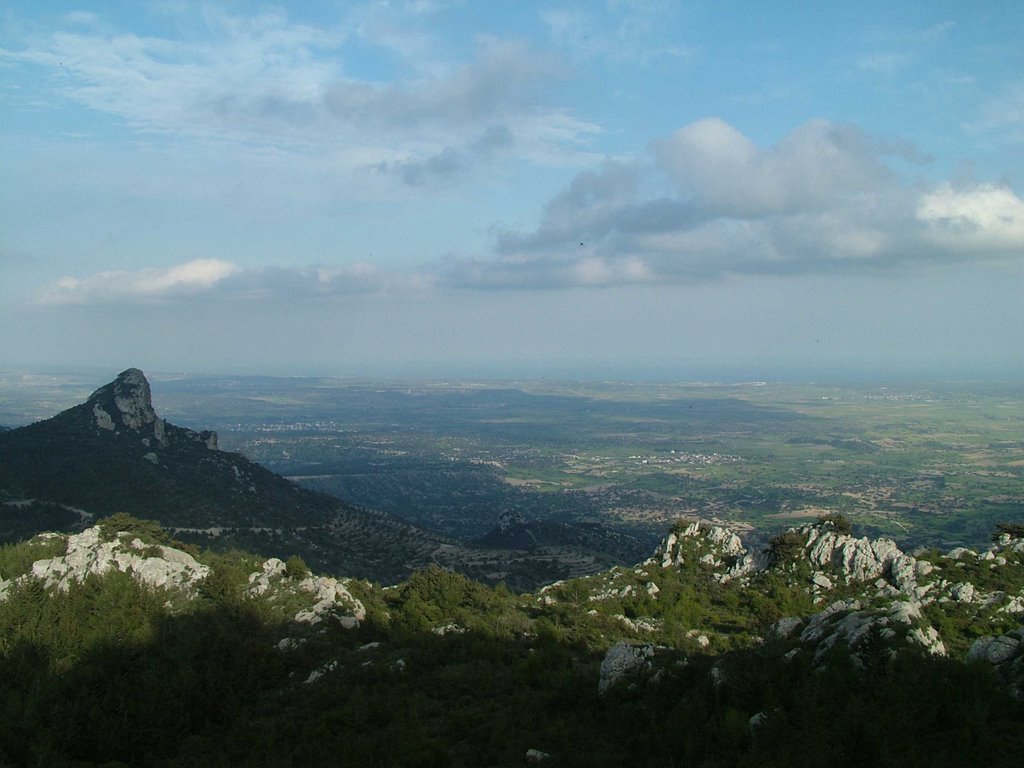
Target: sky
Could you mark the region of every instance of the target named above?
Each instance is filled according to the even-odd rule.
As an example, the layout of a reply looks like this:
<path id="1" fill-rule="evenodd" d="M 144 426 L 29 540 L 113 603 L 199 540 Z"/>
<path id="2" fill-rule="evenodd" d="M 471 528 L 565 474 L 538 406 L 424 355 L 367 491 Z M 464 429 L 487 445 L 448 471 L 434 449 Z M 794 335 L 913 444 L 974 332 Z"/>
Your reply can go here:
<path id="1" fill-rule="evenodd" d="M 662 379 L 1024 379 L 1024 4 L 1013 1 L 703 2 L 632 0 L 577 2 L 414 0 L 387 2 L 7 2 L 0 5 L 0 371 L 93 368 L 288 375 Z"/>

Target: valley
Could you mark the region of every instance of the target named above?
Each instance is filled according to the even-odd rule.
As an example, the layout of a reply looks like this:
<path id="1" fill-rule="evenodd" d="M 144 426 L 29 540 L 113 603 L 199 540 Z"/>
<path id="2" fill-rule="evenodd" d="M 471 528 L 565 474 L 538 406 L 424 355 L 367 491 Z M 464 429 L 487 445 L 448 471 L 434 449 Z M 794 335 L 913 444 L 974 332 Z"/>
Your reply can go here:
<path id="1" fill-rule="evenodd" d="M 482 536 L 509 510 L 531 519 L 604 523 L 652 543 L 681 515 L 715 518 L 764 534 L 831 511 L 848 515 L 868 533 L 892 536 L 907 547 L 984 543 L 996 522 L 1024 515 L 1024 388 L 1018 385 L 824 385 L 787 383 L 669 384 L 546 382 L 363 382 L 340 379 L 155 379 L 153 384 L 171 420 L 217 429 L 224 446 L 305 485 L 458 537 Z"/>

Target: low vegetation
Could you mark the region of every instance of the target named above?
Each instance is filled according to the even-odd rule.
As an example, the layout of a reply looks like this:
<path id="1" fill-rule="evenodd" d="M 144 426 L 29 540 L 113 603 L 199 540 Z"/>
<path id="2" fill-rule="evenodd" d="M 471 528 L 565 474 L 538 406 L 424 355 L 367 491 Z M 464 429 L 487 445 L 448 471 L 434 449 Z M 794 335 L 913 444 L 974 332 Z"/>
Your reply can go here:
<path id="1" fill-rule="evenodd" d="M 252 593 L 250 574 L 263 571 L 263 559 L 244 553 L 196 552 L 210 572 L 193 600 L 168 602 L 162 592 L 119 572 L 90 577 L 60 592 L 30 578 L 9 582 L 0 615 L 0 765 L 97 766 L 213 766 L 344 765 L 461 766 L 521 765 L 530 748 L 548 753 L 550 765 L 829 766 L 866 762 L 915 766 L 1016 766 L 1024 752 L 1024 708 L 985 666 L 930 655 L 909 645 L 892 654 L 882 634 L 857 658 L 837 644 L 822 661 L 796 643 L 775 638 L 770 629 L 780 617 L 809 615 L 822 607 L 803 584 L 797 552 L 788 552 L 790 566 L 767 570 L 747 582 L 715 580 L 717 569 L 687 540 L 689 561 L 672 568 L 653 562 L 560 583 L 531 596 L 486 586 L 435 566 L 390 589 L 357 580 L 346 584 L 367 612 L 357 628 L 346 629 L 336 621 L 299 625 L 289 615 L 299 605 L 279 592 Z M 649 676 L 597 693 L 602 660 L 610 645 L 623 640 L 657 646 Z M 23 573 L 32 558 L 58 555 L 59 538 L 37 539 L 0 549 L 0 575 Z M 943 609 L 938 620 L 949 639 L 977 632 L 976 608 L 959 612 Z M 116 528 L 159 541 L 166 535 L 150 524 L 121 517 Z M 282 567 L 281 591 L 309 572 L 296 557 Z M 1018 563 L 1009 563 L 1008 577 L 1004 589 L 1024 589 Z"/>

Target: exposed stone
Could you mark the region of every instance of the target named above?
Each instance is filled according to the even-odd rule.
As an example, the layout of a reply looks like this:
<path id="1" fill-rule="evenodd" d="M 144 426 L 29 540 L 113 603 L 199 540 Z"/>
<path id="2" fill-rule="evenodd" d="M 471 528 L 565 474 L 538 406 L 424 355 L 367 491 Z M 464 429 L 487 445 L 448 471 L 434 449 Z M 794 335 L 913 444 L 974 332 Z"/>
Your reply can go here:
<path id="1" fill-rule="evenodd" d="M 1020 613 L 1024 613 L 1024 596 L 1016 596 L 1011 598 L 1007 604 L 999 609 L 1000 612 L 1015 614 Z"/>
<path id="2" fill-rule="evenodd" d="M 922 646 L 930 653 L 937 656 L 946 656 L 946 648 L 937 631 L 934 627 L 928 626 L 926 627 L 915 627 L 907 634 L 908 638 Z"/>
<path id="3" fill-rule="evenodd" d="M 297 649 L 306 642 L 306 638 L 295 638 L 285 637 L 276 644 L 276 648 L 281 651 L 284 652 L 292 651 Z"/>
<path id="4" fill-rule="evenodd" d="M 983 660 L 994 665 L 998 665 L 1012 660 L 1018 653 L 1020 646 L 1020 640 L 1009 635 L 1004 635 L 999 637 L 985 636 L 978 638 L 972 645 L 967 655 L 967 660 Z"/>
<path id="5" fill-rule="evenodd" d="M 812 577 L 813 584 L 821 589 L 828 590 L 832 589 L 834 585 L 831 579 L 821 573 L 815 573 Z"/>
<path id="6" fill-rule="evenodd" d="M 983 661 L 992 665 L 996 679 L 1006 686 L 1016 699 L 1024 702 L 1024 641 L 1024 626 L 999 637 L 985 636 L 977 639 L 971 647 L 967 655 L 967 661 Z"/>
<path id="7" fill-rule="evenodd" d="M 955 560 L 967 557 L 971 557 L 975 558 L 978 556 L 976 552 L 970 549 L 963 547 L 956 547 L 948 552 L 945 556 L 950 559 L 954 559 Z"/>
<path id="8" fill-rule="evenodd" d="M 962 582 L 953 586 L 950 592 L 952 598 L 960 602 L 970 603 L 975 602 L 976 596 L 975 586 L 969 582 Z"/>
<path id="9" fill-rule="evenodd" d="M 317 624 L 327 615 L 334 614 L 344 628 L 354 628 L 365 619 L 366 613 L 363 604 L 349 592 L 343 583 L 332 577 L 322 577 L 310 575 L 299 583 L 299 589 L 314 595 L 315 602 L 313 606 L 295 614 L 294 618 L 295 622 Z"/>
<path id="10" fill-rule="evenodd" d="M 271 580 L 283 577 L 286 567 L 284 562 L 277 558 L 270 558 L 263 563 L 261 571 L 255 572 L 249 575 L 248 580 L 249 585 L 246 590 L 246 593 L 257 596 L 266 593 L 271 587 Z"/>
<path id="11" fill-rule="evenodd" d="M 798 529 L 807 536 L 805 552 L 813 567 L 834 567 L 846 580 L 866 581 L 885 574 L 895 558 L 905 555 L 891 539 L 881 538 L 873 541 L 866 538 L 857 539 L 849 535 L 838 533 L 831 526 L 811 525 Z"/>
<path id="12" fill-rule="evenodd" d="M 779 620 L 774 624 L 771 631 L 773 635 L 781 639 L 785 639 L 791 637 L 796 630 L 805 623 L 802 618 L 796 617 L 788 617 Z"/>
<path id="13" fill-rule="evenodd" d="M 337 660 L 333 660 L 310 672 L 303 684 L 311 684 L 321 677 L 336 670 L 341 666 Z"/>
<path id="14" fill-rule="evenodd" d="M 110 414 L 97 403 L 93 408 L 94 421 L 97 427 L 104 430 L 113 431 L 115 427 L 113 420 Z"/>
<path id="15" fill-rule="evenodd" d="M 650 669 L 651 663 L 654 653 L 653 645 L 648 644 L 634 646 L 623 641 L 612 646 L 607 652 L 601 664 L 598 688 L 599 693 L 603 694 L 612 686 L 624 679 Z"/>
<path id="16" fill-rule="evenodd" d="M 467 631 L 467 629 L 455 623 L 449 623 L 444 625 L 438 626 L 431 629 L 434 634 L 441 636 L 452 634 L 458 635 L 463 634 Z"/>
<path id="17" fill-rule="evenodd" d="M 210 570 L 185 552 L 166 546 L 147 547 L 137 538 L 127 545 L 119 538 L 103 542 L 99 526 L 95 526 L 79 534 L 67 537 L 65 555 L 37 561 L 32 565 L 31 576 L 66 592 L 71 582 L 80 582 L 92 574 L 100 575 L 112 570 L 129 573 L 140 582 L 155 587 L 180 589 L 190 591 L 206 578 Z"/>
<path id="18" fill-rule="evenodd" d="M 278 558 L 270 558 L 262 564 L 261 570 L 249 575 L 246 594 L 253 596 L 263 595 L 273 591 L 291 590 L 312 595 L 313 605 L 298 611 L 292 619 L 298 623 L 319 624 L 326 616 L 332 616 L 345 628 L 356 628 L 365 618 L 365 609 L 361 602 L 349 592 L 344 582 L 334 578 L 310 575 L 298 582 L 286 577 L 286 564 Z"/>
<path id="19" fill-rule="evenodd" d="M 768 718 L 768 714 L 762 711 L 753 715 L 748 722 L 748 726 L 751 732 L 752 733 L 758 729 Z"/>

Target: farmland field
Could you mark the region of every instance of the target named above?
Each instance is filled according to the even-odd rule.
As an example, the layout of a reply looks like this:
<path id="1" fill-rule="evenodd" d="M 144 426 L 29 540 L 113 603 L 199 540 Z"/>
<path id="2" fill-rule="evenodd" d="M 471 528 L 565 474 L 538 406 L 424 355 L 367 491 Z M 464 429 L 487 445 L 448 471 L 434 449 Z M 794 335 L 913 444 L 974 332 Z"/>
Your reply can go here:
<path id="1" fill-rule="evenodd" d="M 252 377 L 177 377 L 152 375 L 156 411 L 175 424 L 219 431 L 223 449 L 236 450 L 297 482 L 462 538 L 484 535 L 509 511 L 526 518 L 602 522 L 654 540 L 680 515 L 696 515 L 728 521 L 762 535 L 832 511 L 847 514 L 863 533 L 891 535 L 905 546 L 978 545 L 986 540 L 996 522 L 1024 520 L 1024 386 L 967 384 L 863 385 L 665 383 L 661 384 L 495 381 L 424 382 Z M 12 425 L 52 414 L 78 400 L 82 384 L 54 381 L 33 391 L 11 375 L 0 378 L 0 422 Z"/>

